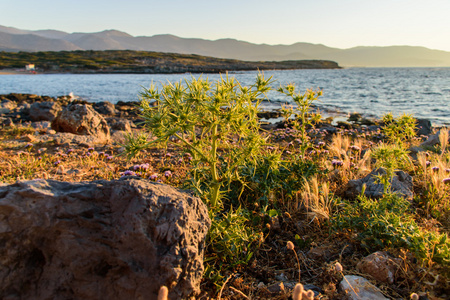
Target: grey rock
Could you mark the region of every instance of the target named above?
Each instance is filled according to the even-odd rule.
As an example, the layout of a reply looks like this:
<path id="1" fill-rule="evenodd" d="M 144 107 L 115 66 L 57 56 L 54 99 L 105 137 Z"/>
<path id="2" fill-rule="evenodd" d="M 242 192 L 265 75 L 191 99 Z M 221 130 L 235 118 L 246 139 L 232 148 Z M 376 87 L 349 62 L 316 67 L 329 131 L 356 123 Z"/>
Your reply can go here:
<path id="1" fill-rule="evenodd" d="M 345 196 L 349 198 L 356 198 L 362 191 L 364 185 L 366 185 L 365 191 L 365 195 L 370 198 L 379 198 L 383 197 L 384 187 L 381 183 L 376 183 L 378 182 L 376 176 L 379 175 L 385 175 L 386 171 L 382 168 L 375 169 L 364 178 L 356 180 L 350 180 L 347 185 L 345 193 Z M 413 199 L 413 184 L 412 177 L 408 174 L 402 171 L 396 171 L 394 177 L 390 180 L 391 186 L 391 191 L 406 199 Z"/>
<path id="2" fill-rule="evenodd" d="M 185 299 L 198 293 L 203 271 L 203 258 L 205 238 L 210 225 L 207 209 L 202 201 L 186 192 L 169 186 L 150 182 L 142 179 L 120 180 L 73 183 L 50 180 L 35 180 L 0 186 L 0 265 L 1 299 L 156 299 L 159 288 L 163 285 L 169 287 L 169 299 Z"/>
<path id="3" fill-rule="evenodd" d="M 417 135 L 428 135 L 432 133 L 432 126 L 431 122 L 427 119 L 416 119 L 416 123 L 417 129 L 416 131 Z"/>
<path id="4" fill-rule="evenodd" d="M 14 127 L 15 125 L 12 119 L 13 118 L 6 118 L 0 117 L 0 119 L 2 126 L 7 126 Z"/>
<path id="5" fill-rule="evenodd" d="M 11 111 L 9 108 L 1 108 L 0 106 L 0 115 L 6 115 L 12 112 Z"/>
<path id="6" fill-rule="evenodd" d="M 0 109 L 5 109 L 12 110 L 16 108 L 17 107 L 17 103 L 15 101 L 7 100 L 9 99 L 5 99 L 1 101 L 0 105 Z"/>
<path id="7" fill-rule="evenodd" d="M 127 132 L 118 130 L 117 131 L 113 131 L 111 135 L 111 141 L 114 143 L 119 144 L 123 144 L 125 143 L 125 139 Z"/>
<path id="8" fill-rule="evenodd" d="M 110 130 L 106 120 L 89 105 L 83 104 L 70 104 L 64 108 L 52 122 L 52 128 L 58 132 L 67 132 L 79 135 L 91 135 L 106 143 L 110 137 Z"/>
<path id="9" fill-rule="evenodd" d="M 30 119 L 33 121 L 53 121 L 62 109 L 61 105 L 57 102 L 47 101 L 45 102 L 37 102 L 33 103 L 30 107 L 29 114 Z"/>
<path id="10" fill-rule="evenodd" d="M 275 293 L 277 294 L 283 292 L 285 289 L 283 282 L 279 282 L 268 286 L 267 288 L 271 293 Z"/>
<path id="11" fill-rule="evenodd" d="M 105 102 L 98 102 L 93 104 L 93 108 L 100 114 L 104 115 L 105 116 L 113 116 L 117 114 L 117 110 L 115 109 L 115 105 L 107 101 L 103 101 Z"/>
<path id="12" fill-rule="evenodd" d="M 18 107 L 18 112 L 24 117 L 28 117 L 30 113 L 31 104 L 27 103 L 24 103 Z"/>
<path id="13" fill-rule="evenodd" d="M 337 128 L 332 126 L 328 126 L 330 127 L 324 127 L 320 128 L 320 131 L 325 131 L 325 130 L 329 133 L 333 134 L 337 133 Z"/>
<path id="14" fill-rule="evenodd" d="M 419 147 L 423 148 L 428 147 L 432 147 L 436 145 L 440 144 L 439 136 L 441 131 L 438 131 L 436 134 L 429 136 L 427 140 L 420 144 Z M 450 136 L 450 132 L 449 130 L 449 134 Z"/>
<path id="15" fill-rule="evenodd" d="M 132 122 L 128 120 L 124 119 L 116 118 L 108 118 L 107 121 L 110 126 L 111 129 L 114 130 L 118 130 L 122 131 L 131 132 L 132 124 Z"/>
<path id="16" fill-rule="evenodd" d="M 284 282 L 288 281 L 288 279 L 284 273 L 282 273 L 275 276 L 275 278 L 276 280 Z"/>
<path id="17" fill-rule="evenodd" d="M 418 158 L 417 154 L 421 152 L 425 152 L 426 150 L 418 146 L 414 146 L 408 149 L 410 157 L 414 160 L 417 160 Z"/>
<path id="18" fill-rule="evenodd" d="M 377 287 L 372 284 L 366 279 L 360 276 L 352 275 L 346 275 L 340 284 L 340 288 L 346 293 L 349 300 L 390 300 L 385 297 Z"/>
<path id="19" fill-rule="evenodd" d="M 50 129 L 51 127 L 51 122 L 47 121 L 38 121 L 40 122 L 35 122 L 31 123 L 31 126 L 36 129 Z"/>

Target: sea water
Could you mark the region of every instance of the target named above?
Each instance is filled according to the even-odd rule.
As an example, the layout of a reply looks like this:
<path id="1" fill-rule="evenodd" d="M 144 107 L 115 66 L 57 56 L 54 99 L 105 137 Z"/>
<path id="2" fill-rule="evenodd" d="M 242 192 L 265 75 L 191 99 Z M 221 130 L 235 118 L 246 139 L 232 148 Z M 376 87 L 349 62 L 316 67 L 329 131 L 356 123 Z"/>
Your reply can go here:
<path id="1" fill-rule="evenodd" d="M 275 88 L 288 83 L 294 83 L 299 91 L 303 92 L 307 89 L 319 89 L 323 90 L 323 95 L 316 104 L 327 115 L 337 114 L 346 115 L 350 113 L 357 112 L 369 117 L 380 117 L 391 111 L 396 116 L 403 113 L 411 114 L 415 117 L 428 119 L 435 125 L 450 125 L 450 68 L 350 68 L 348 69 L 269 71 L 264 72 L 265 77 L 273 76 L 274 81 L 271 85 Z M 55 97 L 71 93 L 85 100 L 93 102 L 104 101 L 115 103 L 119 101 L 138 101 L 140 93 L 152 83 L 159 87 L 166 83 L 182 81 L 193 76 L 197 78 L 201 76 L 215 81 L 226 75 L 213 74 L 55 74 L 38 74 L 34 75 L 0 75 L 0 94 L 17 93 L 30 93 Z M 288 103 L 289 99 L 273 91 L 267 94 L 267 99 L 261 105 L 263 110 L 271 110 L 280 108 L 282 104 Z M 234 77 L 243 85 L 250 85 L 254 83 L 258 72 L 254 71 L 246 72 L 229 72 L 227 76 Z"/>

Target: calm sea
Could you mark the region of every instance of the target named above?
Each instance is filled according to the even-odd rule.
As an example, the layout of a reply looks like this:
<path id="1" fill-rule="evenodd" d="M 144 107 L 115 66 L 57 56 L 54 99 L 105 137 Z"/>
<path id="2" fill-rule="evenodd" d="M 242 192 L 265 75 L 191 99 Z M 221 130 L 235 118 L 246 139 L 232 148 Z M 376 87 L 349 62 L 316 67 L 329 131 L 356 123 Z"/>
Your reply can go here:
<path id="1" fill-rule="evenodd" d="M 398 116 L 403 113 L 412 114 L 418 118 L 426 118 L 436 125 L 450 125 L 450 68 L 351 68 L 338 70 L 302 70 L 280 71 L 265 71 L 265 77 L 272 76 L 276 80 L 273 86 L 277 87 L 281 84 L 293 83 L 302 91 L 310 88 L 323 90 L 323 95 L 317 105 L 327 115 L 343 115 L 354 112 L 358 112 L 370 117 L 380 117 L 386 113 L 391 112 Z M 88 101 L 94 102 L 101 101 L 109 101 L 113 103 L 120 101 L 137 101 L 143 88 L 148 88 L 152 82 L 158 86 L 168 82 L 175 82 L 193 76 L 189 74 L 173 74 L 169 75 L 155 74 L 151 75 L 131 74 L 90 75 L 72 74 L 50 74 L 46 75 L 0 75 L 0 94 L 15 93 L 31 93 L 40 95 L 59 96 L 71 93 Z M 274 92 L 267 95 L 270 100 L 263 103 L 264 109 L 277 109 L 288 100 Z M 258 72 L 230 72 L 228 76 L 233 76 L 245 85 L 253 84 Z M 220 74 L 208 74 L 203 76 L 215 81 L 219 78 Z M 195 73 L 194 77 L 202 76 Z"/>

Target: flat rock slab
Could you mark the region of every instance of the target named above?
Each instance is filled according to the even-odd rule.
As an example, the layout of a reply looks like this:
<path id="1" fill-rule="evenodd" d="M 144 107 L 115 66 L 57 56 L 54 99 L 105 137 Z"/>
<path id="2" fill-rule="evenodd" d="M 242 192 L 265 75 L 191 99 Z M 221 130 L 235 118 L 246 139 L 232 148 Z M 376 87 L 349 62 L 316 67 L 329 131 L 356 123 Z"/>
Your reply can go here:
<path id="1" fill-rule="evenodd" d="M 366 279 L 360 276 L 352 275 L 346 275 L 340 284 L 341 289 L 347 294 L 349 300 L 390 300 L 385 297 L 377 287 L 372 284 Z"/>
<path id="2" fill-rule="evenodd" d="M 0 186 L 0 299 L 156 299 L 159 288 L 163 285 L 169 287 L 169 299 L 185 299 L 199 292 L 199 286 L 203 271 L 203 255 L 205 238 L 210 225 L 207 209 L 201 200 L 187 192 L 165 185 L 134 178 L 127 178 L 120 180 L 73 183 L 48 180 L 35 180 Z"/>

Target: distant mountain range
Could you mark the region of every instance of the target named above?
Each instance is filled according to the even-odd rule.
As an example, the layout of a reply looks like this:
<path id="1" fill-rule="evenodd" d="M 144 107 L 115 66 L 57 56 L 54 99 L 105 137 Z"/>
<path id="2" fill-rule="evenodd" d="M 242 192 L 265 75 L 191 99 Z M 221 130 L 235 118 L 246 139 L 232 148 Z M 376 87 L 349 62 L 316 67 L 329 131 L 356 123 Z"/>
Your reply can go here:
<path id="1" fill-rule="evenodd" d="M 40 51 L 106 50 L 130 50 L 151 51 L 186 54 L 195 54 L 220 58 L 235 59 L 247 61 L 269 61 L 308 60 L 315 59 L 337 61 L 340 66 L 351 67 L 450 67 L 450 52 L 413 46 L 361 47 L 357 47 L 346 49 L 332 48 L 321 44 L 297 43 L 290 45 L 277 45 L 257 44 L 231 39 L 210 40 L 191 38 L 182 38 L 172 35 L 139 36 L 135 37 L 123 32 L 115 30 L 110 30 L 94 33 L 70 33 L 54 30 L 38 30 L 34 31 L 17 29 L 12 27 L 0 26 L 0 51 L 12 52 L 25 51 L 33 52 Z"/>

